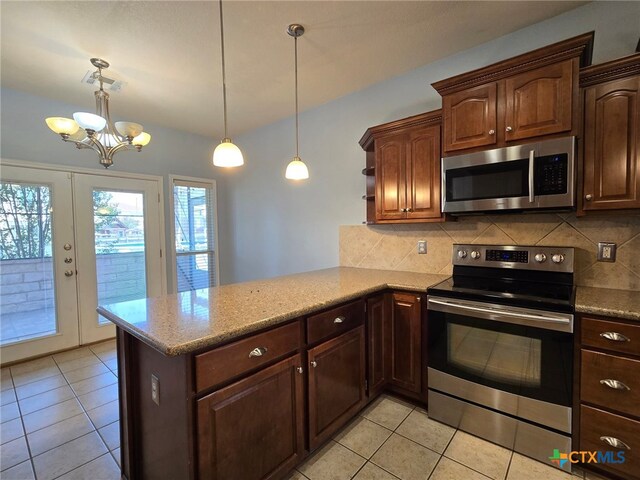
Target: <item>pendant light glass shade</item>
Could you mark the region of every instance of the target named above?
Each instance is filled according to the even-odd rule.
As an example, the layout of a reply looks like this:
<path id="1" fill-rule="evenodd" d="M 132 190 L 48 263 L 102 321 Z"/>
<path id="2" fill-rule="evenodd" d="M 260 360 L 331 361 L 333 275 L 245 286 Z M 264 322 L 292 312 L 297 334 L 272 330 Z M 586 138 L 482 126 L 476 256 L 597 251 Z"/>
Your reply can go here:
<path id="1" fill-rule="evenodd" d="M 141 132 L 141 133 L 133 138 L 132 143 L 133 145 L 140 146 L 145 146 L 150 142 L 151 138 L 150 134 L 149 134 L 145 132 Z"/>
<path id="2" fill-rule="evenodd" d="M 80 127 L 76 121 L 72 119 L 61 117 L 50 117 L 45 120 L 48 127 L 53 131 L 58 134 L 74 135 L 78 131 Z"/>
<path id="3" fill-rule="evenodd" d="M 105 127 L 107 122 L 106 119 L 98 115 L 86 112 L 77 112 L 72 115 L 74 119 L 80 126 L 86 130 L 92 130 L 96 132 L 101 131 Z"/>
<path id="4" fill-rule="evenodd" d="M 241 150 L 226 137 L 216 148 L 213 155 L 213 165 L 220 167 L 236 167 L 245 164 Z"/>
<path id="5" fill-rule="evenodd" d="M 124 121 L 119 121 L 114 124 L 116 129 L 122 136 L 127 137 L 136 137 L 143 132 L 143 126 L 137 123 Z"/>
<path id="6" fill-rule="evenodd" d="M 299 157 L 295 157 L 287 166 L 285 174 L 285 178 L 291 180 L 303 180 L 309 178 L 309 172 L 307 166 Z"/>

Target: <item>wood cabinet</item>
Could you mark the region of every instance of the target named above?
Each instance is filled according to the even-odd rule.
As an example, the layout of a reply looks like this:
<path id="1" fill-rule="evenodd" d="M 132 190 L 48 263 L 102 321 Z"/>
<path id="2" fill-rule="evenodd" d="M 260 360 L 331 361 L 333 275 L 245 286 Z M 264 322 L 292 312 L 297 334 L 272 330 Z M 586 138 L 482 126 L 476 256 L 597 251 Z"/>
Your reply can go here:
<path id="1" fill-rule="evenodd" d="M 637 452 L 640 448 L 640 404 L 638 372 L 640 371 L 640 328 L 635 323 L 583 315 L 580 319 L 580 357 L 579 402 L 574 409 L 574 415 L 579 415 L 579 430 L 574 440 L 580 450 L 589 450 L 612 451 L 615 456 L 623 455 L 625 459 L 624 463 L 612 463 L 584 464 L 583 467 L 631 479 L 640 479 L 640 456 Z"/>
<path id="2" fill-rule="evenodd" d="M 367 299 L 367 369 L 368 389 L 367 393 L 370 398 L 377 396 L 386 385 L 386 381 L 388 374 L 389 362 L 387 358 L 385 346 L 389 335 L 389 298 L 387 294 L 383 294 Z"/>
<path id="3" fill-rule="evenodd" d="M 584 92 L 584 109 L 583 164 L 584 173 L 582 207 L 583 211 L 590 211 L 640 208 L 640 53 L 588 69 L 581 73 L 581 83 L 585 85 Z"/>
<path id="4" fill-rule="evenodd" d="M 403 223 L 437 221 L 442 221 L 440 190 L 440 160 L 441 156 L 440 143 L 440 110 L 369 128 L 359 143 L 367 152 L 367 168 L 362 172 L 373 177 L 373 182 L 367 182 L 367 193 L 364 197 L 367 201 L 367 223 Z"/>
<path id="5" fill-rule="evenodd" d="M 215 392 L 197 401 L 199 478 L 218 480 L 237 479 L 254 480 L 280 478 L 297 464 L 304 452 L 303 376 L 298 369 L 302 367 L 300 355 L 296 355 Z"/>
<path id="6" fill-rule="evenodd" d="M 332 435 L 362 408 L 366 402 L 365 389 L 365 331 L 363 325 L 308 350 L 309 372 L 308 378 L 309 414 L 309 443 L 312 451 Z"/>
<path id="7" fill-rule="evenodd" d="M 578 83 L 579 67 L 589 65 L 593 38 L 593 32 L 521 55 L 483 68 L 434 83 L 433 87 L 442 95 L 443 107 L 443 150 L 445 155 L 505 146 L 530 141 L 544 136 L 577 135 L 579 128 L 579 108 Z"/>
<path id="8" fill-rule="evenodd" d="M 397 292 L 392 294 L 390 322 L 390 333 L 388 347 L 388 353 L 390 360 L 390 369 L 389 384 L 404 393 L 421 395 L 423 389 L 422 348 L 422 296 L 414 294 Z"/>

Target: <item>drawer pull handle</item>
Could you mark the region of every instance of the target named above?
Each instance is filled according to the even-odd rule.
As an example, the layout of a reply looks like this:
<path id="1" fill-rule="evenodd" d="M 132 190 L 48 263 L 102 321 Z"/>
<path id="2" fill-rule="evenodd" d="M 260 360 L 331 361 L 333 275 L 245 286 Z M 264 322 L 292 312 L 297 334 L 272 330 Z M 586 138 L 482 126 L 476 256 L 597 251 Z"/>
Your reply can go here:
<path id="1" fill-rule="evenodd" d="M 339 317 L 335 318 L 333 323 L 336 324 L 340 324 L 342 323 L 347 319 L 343 316 L 337 316 Z"/>
<path id="2" fill-rule="evenodd" d="M 311 361 L 310 364 L 313 368 L 316 368 L 317 366 L 317 362 L 315 361 Z"/>
<path id="3" fill-rule="evenodd" d="M 621 449 L 623 448 L 628 450 L 632 449 L 624 442 L 614 437 L 608 436 L 601 436 L 600 439 L 603 442 L 615 448 Z"/>
<path id="4" fill-rule="evenodd" d="M 602 379 L 601 381 L 600 379 L 600 384 L 604 385 L 610 388 L 617 390 L 625 390 L 629 391 L 631 389 L 627 385 L 622 382 L 619 381 L 614 379 Z"/>
<path id="5" fill-rule="evenodd" d="M 267 351 L 267 348 L 265 347 L 255 347 L 249 354 L 249 358 L 254 357 L 260 357 L 264 355 Z"/>
<path id="6" fill-rule="evenodd" d="M 629 338 L 622 334 L 615 332 L 605 332 L 600 334 L 600 336 L 608 340 L 614 341 L 617 342 L 629 342 L 630 340 Z"/>

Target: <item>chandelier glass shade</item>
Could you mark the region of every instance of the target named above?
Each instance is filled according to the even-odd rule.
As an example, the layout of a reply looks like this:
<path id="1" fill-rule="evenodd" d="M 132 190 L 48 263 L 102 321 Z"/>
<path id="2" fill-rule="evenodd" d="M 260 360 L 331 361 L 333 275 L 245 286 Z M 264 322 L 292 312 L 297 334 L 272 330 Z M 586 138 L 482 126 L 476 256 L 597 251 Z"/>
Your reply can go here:
<path id="1" fill-rule="evenodd" d="M 293 159 L 288 165 L 285 172 L 285 178 L 291 180 L 302 180 L 310 178 L 308 168 L 299 155 L 299 126 L 298 103 L 298 66 L 297 43 L 297 39 L 304 34 L 305 31 L 303 26 L 299 24 L 290 24 L 287 30 L 287 33 L 294 38 L 295 85 L 295 141 L 296 153 Z"/>
<path id="2" fill-rule="evenodd" d="M 112 122 L 109 111 L 109 93 L 104 92 L 102 70 L 109 67 L 109 63 L 99 58 L 92 58 L 91 62 L 97 69 L 93 74 L 93 78 L 99 82 L 100 88 L 94 94 L 96 102 L 96 113 L 82 112 L 73 113 L 73 119 L 61 117 L 50 117 L 45 120 L 48 127 L 55 133 L 60 135 L 63 141 L 74 143 L 78 149 L 93 149 L 98 155 L 100 164 L 106 168 L 112 166 L 114 155 L 123 150 L 135 150 L 139 151 L 150 142 L 151 136 L 143 130 L 142 125 L 131 122 Z"/>

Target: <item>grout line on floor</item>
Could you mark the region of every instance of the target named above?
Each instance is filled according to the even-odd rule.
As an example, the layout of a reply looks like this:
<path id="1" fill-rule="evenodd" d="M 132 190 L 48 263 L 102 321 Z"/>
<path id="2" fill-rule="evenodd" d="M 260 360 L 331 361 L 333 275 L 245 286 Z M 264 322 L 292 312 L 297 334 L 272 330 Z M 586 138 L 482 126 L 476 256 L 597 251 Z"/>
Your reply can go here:
<path id="1" fill-rule="evenodd" d="M 36 476 L 35 471 L 35 466 L 33 461 L 33 457 L 30 445 L 28 440 L 26 428 L 24 422 L 24 418 L 20 404 L 17 400 L 17 393 L 16 396 L 16 403 L 18 410 L 19 416 L 23 431 L 24 437 L 24 441 L 26 445 L 29 456 L 28 460 L 30 463 L 34 477 Z M 13 381 L 13 373 L 9 370 L 10 375 L 12 384 L 15 390 L 15 384 Z"/>

